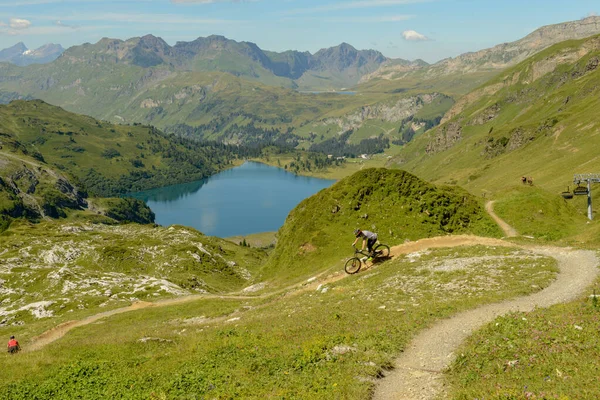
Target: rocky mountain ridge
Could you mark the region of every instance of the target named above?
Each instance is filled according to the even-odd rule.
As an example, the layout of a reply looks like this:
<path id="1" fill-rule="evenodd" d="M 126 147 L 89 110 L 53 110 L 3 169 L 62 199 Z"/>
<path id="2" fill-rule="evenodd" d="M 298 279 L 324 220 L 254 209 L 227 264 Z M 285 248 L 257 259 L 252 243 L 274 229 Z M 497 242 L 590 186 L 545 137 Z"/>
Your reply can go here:
<path id="1" fill-rule="evenodd" d="M 28 49 L 23 42 L 19 42 L 12 47 L 0 50 L 0 62 L 8 62 L 20 66 L 26 66 L 32 64 L 45 64 L 53 61 L 63 53 L 64 49 L 60 44 L 54 44 L 52 43 L 46 44 L 34 50 Z"/>
<path id="2" fill-rule="evenodd" d="M 384 64 L 376 71 L 363 77 L 363 82 L 376 78 L 387 79 L 396 79 L 405 77 L 406 73 L 416 72 L 423 73 L 425 78 L 458 74 L 466 74 L 501 70 L 515 65 L 524 60 L 557 43 L 569 40 L 579 40 L 600 33 L 600 16 L 591 16 L 580 20 L 544 26 L 536 30 L 522 39 L 513 42 L 500 44 L 490 48 L 474 52 L 465 53 L 453 58 L 448 58 L 431 65 L 418 65 L 410 66 L 390 63 Z"/>
<path id="3" fill-rule="evenodd" d="M 64 53 L 73 62 L 85 62 L 91 59 L 109 63 L 134 65 L 145 68 L 161 66 L 177 70 L 198 72 L 207 71 L 220 71 L 243 77 L 259 79 L 266 76 L 282 78 L 293 81 L 306 74 L 328 72 L 334 77 L 341 74 L 351 78 L 342 80 L 348 85 L 355 84 L 363 75 L 374 71 L 388 59 L 376 50 L 358 50 L 346 43 L 333 47 L 320 50 L 314 54 L 290 50 L 282 53 L 264 51 L 252 42 L 239 42 L 216 35 L 198 38 L 190 42 L 178 42 L 172 47 L 161 38 L 151 35 L 124 40 L 104 38 L 94 44 L 87 44 L 72 47 Z M 288 82 L 287 86 L 294 87 L 294 82 Z"/>

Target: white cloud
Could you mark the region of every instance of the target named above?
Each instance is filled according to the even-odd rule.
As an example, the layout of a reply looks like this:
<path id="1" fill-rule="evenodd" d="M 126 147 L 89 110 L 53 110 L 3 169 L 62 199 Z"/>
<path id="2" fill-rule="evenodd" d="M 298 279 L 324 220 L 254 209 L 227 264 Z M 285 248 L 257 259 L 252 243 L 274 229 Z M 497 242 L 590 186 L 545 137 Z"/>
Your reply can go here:
<path id="1" fill-rule="evenodd" d="M 61 21 L 62 20 L 58 20 L 55 22 L 56 26 L 62 27 L 64 28 L 77 29 L 80 27 L 76 25 L 74 25 L 66 24 Z"/>
<path id="2" fill-rule="evenodd" d="M 9 26 L 13 29 L 20 30 L 29 28 L 31 26 L 31 22 L 27 20 L 23 19 L 15 18 L 10 18 L 9 22 Z"/>
<path id="3" fill-rule="evenodd" d="M 598 13 L 594 11 L 590 12 L 587 16 L 588 17 L 593 17 L 598 16 Z"/>
<path id="4" fill-rule="evenodd" d="M 406 41 L 425 41 L 429 40 L 426 36 L 417 32 L 413 30 L 407 30 L 403 32 L 402 31 L 402 35 Z"/>

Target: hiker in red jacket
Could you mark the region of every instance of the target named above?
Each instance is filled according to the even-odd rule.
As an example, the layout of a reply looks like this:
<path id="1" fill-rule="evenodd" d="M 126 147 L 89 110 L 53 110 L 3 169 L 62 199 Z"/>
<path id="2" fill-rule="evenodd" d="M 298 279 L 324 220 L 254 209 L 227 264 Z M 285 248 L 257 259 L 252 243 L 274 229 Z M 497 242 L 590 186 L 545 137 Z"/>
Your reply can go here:
<path id="1" fill-rule="evenodd" d="M 19 351 L 20 349 L 19 343 L 18 342 L 15 338 L 14 336 L 10 336 L 10 340 L 8 342 L 8 352 L 13 354 Z"/>

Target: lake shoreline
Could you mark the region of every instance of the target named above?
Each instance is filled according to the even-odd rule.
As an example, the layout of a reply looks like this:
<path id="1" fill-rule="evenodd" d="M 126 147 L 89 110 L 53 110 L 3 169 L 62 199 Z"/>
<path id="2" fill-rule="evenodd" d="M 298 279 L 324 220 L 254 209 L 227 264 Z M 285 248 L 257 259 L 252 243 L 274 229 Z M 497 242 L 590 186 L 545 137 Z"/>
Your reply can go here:
<path id="1" fill-rule="evenodd" d="M 156 215 L 156 223 L 163 226 L 180 225 L 191 227 L 209 236 L 229 237 L 245 237 L 257 233 L 278 231 L 285 221 L 290 211 L 306 198 L 335 183 L 336 181 L 296 175 L 283 169 L 251 160 L 247 160 L 239 166 L 232 168 L 198 181 L 175 185 L 129 194 L 130 196 L 144 201 Z M 268 246 L 271 242 L 260 245 Z"/>

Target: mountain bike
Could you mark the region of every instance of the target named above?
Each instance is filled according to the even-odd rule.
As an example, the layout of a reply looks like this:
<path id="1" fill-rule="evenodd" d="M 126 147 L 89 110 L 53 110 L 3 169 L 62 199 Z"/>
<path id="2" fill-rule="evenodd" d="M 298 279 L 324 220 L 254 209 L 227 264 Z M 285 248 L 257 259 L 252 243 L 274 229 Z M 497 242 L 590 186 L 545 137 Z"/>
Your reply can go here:
<path id="1" fill-rule="evenodd" d="M 355 248 L 354 256 L 348 260 L 345 264 L 345 271 L 349 274 L 356 274 L 361 269 L 363 261 L 366 264 L 370 257 L 373 263 L 388 258 L 390 253 L 390 249 L 388 245 L 383 244 L 379 244 L 374 247 L 372 254 L 362 250 Z"/>

